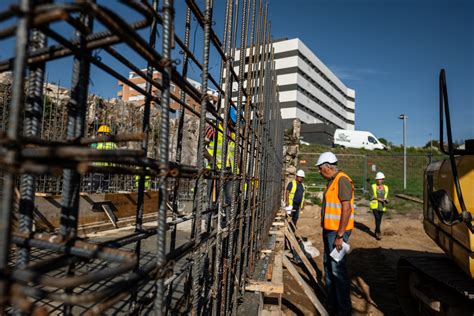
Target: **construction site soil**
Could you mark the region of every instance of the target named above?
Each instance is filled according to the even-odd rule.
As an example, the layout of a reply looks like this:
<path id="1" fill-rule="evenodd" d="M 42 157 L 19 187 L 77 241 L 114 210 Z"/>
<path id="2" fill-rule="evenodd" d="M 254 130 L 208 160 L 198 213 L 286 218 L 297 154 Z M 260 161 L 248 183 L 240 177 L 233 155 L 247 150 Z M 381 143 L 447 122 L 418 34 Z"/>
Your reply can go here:
<path id="1" fill-rule="evenodd" d="M 351 296 L 353 311 L 353 315 L 402 315 L 403 313 L 397 299 L 396 276 L 396 268 L 399 258 L 404 256 L 421 255 L 425 253 L 440 253 L 441 251 L 438 247 L 424 232 L 422 221 L 422 206 L 419 204 L 409 211 L 399 212 L 391 209 L 385 216 L 382 223 L 382 240 L 376 240 L 373 233 L 374 227 L 374 219 L 370 210 L 366 207 L 358 207 L 356 214 L 356 224 L 349 241 L 351 248 L 351 252 L 348 257 L 348 269 L 351 281 Z M 319 278 L 323 278 L 323 257 L 322 231 L 320 223 L 320 206 L 313 205 L 306 207 L 298 222 L 297 228 L 300 235 L 311 242 L 322 254 L 315 259 Z M 299 285 L 291 276 L 287 270 L 284 270 L 284 281 L 285 287 L 283 299 L 283 310 L 286 315 L 317 315 L 316 310 Z M 320 291 L 316 291 L 317 295 L 324 301 L 324 296 Z M 310 284 L 309 277 L 305 280 Z M 317 290 L 317 285 L 313 285 Z"/>

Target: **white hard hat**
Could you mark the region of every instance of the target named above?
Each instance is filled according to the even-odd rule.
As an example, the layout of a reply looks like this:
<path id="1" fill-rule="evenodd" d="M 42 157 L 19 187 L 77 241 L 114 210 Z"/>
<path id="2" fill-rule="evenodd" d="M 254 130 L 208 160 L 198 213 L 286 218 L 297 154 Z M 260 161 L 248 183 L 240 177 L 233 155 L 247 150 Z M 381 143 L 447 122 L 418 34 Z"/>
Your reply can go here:
<path id="1" fill-rule="evenodd" d="M 336 155 L 331 152 L 325 152 L 320 155 L 318 160 L 316 164 L 316 166 L 319 166 L 325 163 L 334 164 L 337 162 L 337 158 Z"/>
<path id="2" fill-rule="evenodd" d="M 380 180 L 385 179 L 385 175 L 381 172 L 377 172 L 375 178 L 376 180 Z"/>
<path id="3" fill-rule="evenodd" d="M 303 177 L 303 178 L 305 177 L 305 173 L 304 171 L 300 169 L 300 170 L 297 171 L 296 176 L 299 177 Z"/>

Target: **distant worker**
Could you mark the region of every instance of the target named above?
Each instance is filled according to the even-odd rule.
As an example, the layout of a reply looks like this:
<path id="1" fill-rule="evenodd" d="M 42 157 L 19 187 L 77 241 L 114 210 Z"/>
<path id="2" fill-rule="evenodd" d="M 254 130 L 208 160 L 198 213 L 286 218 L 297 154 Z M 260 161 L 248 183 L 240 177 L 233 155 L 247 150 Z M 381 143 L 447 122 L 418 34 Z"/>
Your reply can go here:
<path id="1" fill-rule="evenodd" d="M 149 190 L 151 185 L 151 176 L 149 175 L 145 175 L 144 185 L 144 189 L 147 190 Z M 135 185 L 138 190 L 139 187 L 139 182 L 141 177 L 140 175 L 136 175 L 135 178 Z M 146 167 L 146 170 L 148 171 L 151 169 L 148 167 Z"/>
<path id="2" fill-rule="evenodd" d="M 217 130 L 211 127 L 206 133 L 205 143 L 207 143 L 204 155 L 208 162 L 208 168 L 212 170 L 214 162 L 214 155 L 215 157 L 215 164 L 218 174 L 223 167 L 222 158 L 224 142 L 223 130 L 224 131 L 223 123 L 222 121 L 217 124 Z M 232 173 L 235 154 L 235 139 L 236 135 L 234 130 L 236 125 L 237 113 L 235 108 L 231 105 L 228 118 L 227 145 L 227 156 L 224 166 L 226 175 L 230 175 Z M 229 219 L 232 190 L 232 180 L 226 180 L 224 183 L 224 209 L 225 209 L 223 221 L 221 223 L 221 227 L 225 227 Z M 213 180 L 209 179 L 207 184 L 208 186 L 208 191 L 209 207 L 215 206 L 218 200 L 218 189 L 217 180 Z"/>
<path id="3" fill-rule="evenodd" d="M 349 237 L 354 226 L 354 187 L 353 182 L 347 174 L 338 170 L 337 163 L 337 158 L 332 152 L 326 152 L 321 154 L 316 164 L 322 177 L 328 181 L 323 197 L 321 212 L 321 222 L 323 229 L 324 257 L 324 266 L 328 311 L 330 315 L 351 315 L 350 284 L 346 264 L 347 256 L 344 256 L 340 261 L 336 262 L 330 255 L 335 247 L 339 252 L 343 246 L 343 242 L 348 243 Z"/>
<path id="4" fill-rule="evenodd" d="M 381 232 L 381 224 L 383 215 L 386 211 L 386 206 L 388 203 L 388 195 L 389 189 L 387 185 L 383 184 L 385 179 L 385 175 L 381 172 L 377 172 L 375 179 L 376 183 L 372 184 L 372 189 L 371 193 L 372 197 L 370 203 L 370 207 L 374 215 L 375 221 L 375 236 L 377 240 L 381 240 L 382 237 Z"/>
<path id="5" fill-rule="evenodd" d="M 305 186 L 303 182 L 306 173 L 302 170 L 298 170 L 296 174 L 296 179 L 288 183 L 285 194 L 285 203 L 287 207 L 292 206 L 291 216 L 293 222 L 296 226 L 300 213 L 300 211 L 303 211 L 305 206 L 304 202 L 305 198 Z"/>
<path id="6" fill-rule="evenodd" d="M 105 174 L 101 173 L 94 173 L 92 182 L 93 186 L 93 191 L 103 192 L 108 190 L 111 179 L 111 175 L 109 173 Z M 113 150 L 118 148 L 117 144 L 113 142 L 109 141 L 99 141 L 101 142 L 91 144 L 91 147 L 100 150 Z M 97 132 L 97 137 L 110 136 L 111 132 L 110 127 L 106 125 L 101 125 Z M 94 165 L 99 166 L 113 166 L 113 163 L 103 162 L 95 162 Z"/>

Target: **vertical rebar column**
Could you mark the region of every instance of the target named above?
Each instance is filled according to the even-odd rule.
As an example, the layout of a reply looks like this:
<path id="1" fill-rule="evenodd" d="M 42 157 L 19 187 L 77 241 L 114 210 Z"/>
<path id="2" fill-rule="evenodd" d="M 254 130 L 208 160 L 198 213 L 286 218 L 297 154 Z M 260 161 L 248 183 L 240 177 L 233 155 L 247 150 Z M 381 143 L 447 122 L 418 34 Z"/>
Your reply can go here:
<path id="1" fill-rule="evenodd" d="M 241 231 L 241 227 L 236 227 L 235 223 L 238 212 L 237 208 L 238 204 L 237 202 L 239 185 L 238 184 L 237 175 L 241 170 L 238 165 L 240 158 L 239 152 L 240 148 L 242 101 L 244 91 L 243 90 L 243 81 L 245 70 L 245 63 L 247 32 L 247 21 L 248 17 L 247 13 L 249 1 L 247 0 L 242 0 L 242 15 L 240 35 L 239 75 L 237 105 L 237 111 L 235 129 L 235 150 L 232 173 L 234 177 L 232 181 L 232 197 L 231 201 L 229 233 L 227 252 L 229 263 L 229 271 L 227 277 L 227 290 L 226 305 L 228 310 L 230 310 L 234 294 L 233 287 L 233 283 L 235 271 L 234 255 L 235 241 L 235 230 Z"/>
<path id="2" fill-rule="evenodd" d="M 249 146 L 250 138 L 252 137 L 251 124 L 251 117 L 250 113 L 253 107 L 252 101 L 253 103 L 250 87 L 252 84 L 251 80 L 252 76 L 253 48 L 256 5 L 256 0 L 252 0 L 251 5 L 249 1 L 248 15 L 251 16 L 251 21 L 249 46 L 249 55 L 248 68 L 246 82 L 246 100 L 244 113 L 245 117 L 244 119 L 246 123 L 244 131 L 244 138 L 242 160 L 241 166 L 242 172 L 242 180 L 240 184 L 241 196 L 240 205 L 241 215 L 238 227 L 242 227 L 239 233 L 237 249 L 239 255 L 236 259 L 237 267 L 236 278 L 238 281 L 235 288 L 236 293 L 239 289 L 238 287 L 240 284 L 240 295 L 243 295 L 245 279 L 244 275 L 246 270 L 246 265 L 245 263 L 247 259 L 246 246 L 248 241 L 247 237 L 249 228 L 249 213 L 245 203 L 248 203 L 248 198 L 252 183 L 249 179 L 249 172 L 250 174 L 248 163 L 250 151 Z M 237 294 L 234 297 L 234 308 L 236 308 L 237 300 Z M 247 53 L 245 49 L 245 58 L 247 58 Z M 246 21 L 250 21 L 248 17 Z M 245 78 L 241 78 L 242 82 Z"/>
<path id="3" fill-rule="evenodd" d="M 159 156 L 160 173 L 159 194 L 159 204 L 157 234 L 157 265 L 161 267 L 165 265 L 166 261 L 166 223 L 168 194 L 167 189 L 167 177 L 169 166 L 169 114 L 170 92 L 170 84 L 172 68 L 171 51 L 171 47 L 172 39 L 174 35 L 173 26 L 174 9 L 173 0 L 164 0 L 163 5 L 163 31 L 162 37 L 163 61 L 165 65 L 162 75 L 162 84 L 163 88 L 161 102 L 161 110 Z M 164 280 L 160 277 L 157 281 L 157 292 L 155 302 L 155 314 L 159 315 L 163 315 L 165 311 L 164 307 Z"/>
<path id="4" fill-rule="evenodd" d="M 265 183 L 263 178 L 261 175 L 261 170 L 263 167 L 263 154 L 264 146 L 263 125 L 263 105 L 264 101 L 263 78 L 263 72 L 265 59 L 266 27 L 266 13 L 263 9 L 261 3 L 259 16 L 261 17 L 259 23 L 260 44 L 258 47 L 258 63 L 255 68 L 258 74 L 258 78 L 255 89 L 256 89 L 258 109 L 256 111 L 258 115 L 257 127 L 258 143 L 256 155 L 255 172 L 259 184 L 257 191 L 254 195 L 253 208 L 254 208 L 252 216 L 253 218 L 253 224 L 250 243 L 251 259 L 251 267 L 255 259 L 256 252 L 255 252 L 258 227 L 259 227 L 259 221 L 261 209 L 262 192 L 262 188 L 264 188 Z"/>
<path id="5" fill-rule="evenodd" d="M 181 163 L 182 151 L 182 143 L 184 126 L 185 116 L 185 107 L 181 105 L 180 110 L 177 131 L 176 163 Z M 187 5 L 186 12 L 185 23 L 184 46 L 188 49 L 190 41 L 191 19 L 191 9 Z M 180 180 L 176 177 L 173 190 L 173 220 L 177 219 L 179 194 Z M 186 50 L 183 50 L 183 62 L 182 75 L 184 79 L 186 79 L 188 70 L 189 58 Z M 176 245 L 176 239 L 177 229 L 176 225 L 171 226 L 170 243 L 170 251 L 174 250 Z M 172 299 L 173 293 L 172 294 L 173 282 L 170 282 L 166 308 L 168 309 Z M 186 101 L 186 92 L 181 88 L 180 96 L 180 100 L 185 103 Z"/>
<path id="6" fill-rule="evenodd" d="M 37 136 L 40 137 L 41 131 L 41 125 L 43 109 L 43 90 L 45 63 L 42 62 L 31 67 L 30 70 L 28 86 L 28 94 L 25 105 L 25 118 L 23 124 L 23 133 L 25 137 Z M 21 176 L 20 185 L 19 222 L 19 231 L 27 234 L 31 232 L 33 227 L 33 218 L 34 202 L 36 186 L 36 177 L 31 174 L 25 174 Z M 32 30 L 30 49 L 31 53 L 46 46 L 46 36 L 38 30 Z M 18 249 L 17 266 L 24 269 L 29 260 L 29 247 L 22 247 Z"/>
<path id="7" fill-rule="evenodd" d="M 145 100 L 142 124 L 142 131 L 145 135 L 145 137 L 141 143 L 141 148 L 146 155 L 148 155 L 148 146 L 150 130 L 150 110 L 152 101 L 150 97 L 152 93 L 152 86 L 150 82 L 146 81 L 145 89 L 147 93 Z M 135 232 L 141 231 L 142 229 L 144 209 L 144 200 L 146 175 L 141 175 L 138 180 L 137 197 L 137 202 L 135 226 Z M 155 48 L 158 22 L 156 16 L 154 16 L 150 29 L 149 42 L 150 47 Z M 135 245 L 135 253 L 137 257 L 137 270 L 139 267 L 141 248 L 141 240 L 138 240 Z M 151 78 L 153 77 L 154 68 L 151 65 L 150 60 L 148 62 L 146 75 Z M 134 311 L 136 307 L 135 302 L 137 298 L 137 293 L 132 293 L 131 298 L 131 310 Z M 153 0 L 152 5 L 153 10 L 158 11 L 158 0 Z M 143 168 L 143 172 L 147 170 L 147 168 Z"/>
<path id="8" fill-rule="evenodd" d="M 198 243 L 201 243 L 201 234 L 202 216 L 205 206 L 204 198 L 205 194 L 205 180 L 203 176 L 203 172 L 206 167 L 205 165 L 204 152 L 206 150 L 204 137 L 206 126 L 207 103 L 209 102 L 207 92 L 208 88 L 210 45 L 210 41 L 212 17 L 212 0 L 205 0 L 204 24 L 203 27 L 204 36 L 203 59 L 203 67 L 201 77 L 202 82 L 201 89 L 200 129 L 199 130 L 198 160 L 199 178 L 198 177 L 197 197 L 195 213 L 195 218 L 194 237 Z M 192 296 L 193 300 L 192 315 L 200 315 L 201 302 L 200 302 L 202 286 L 202 255 L 202 247 L 197 247 L 193 255 L 194 262 L 193 265 L 193 275 Z"/>
<path id="9" fill-rule="evenodd" d="M 232 18 L 233 14 L 232 5 L 233 0 L 226 0 L 226 10 L 224 24 L 223 49 L 225 53 L 225 60 L 223 59 L 221 64 L 220 79 L 221 86 L 224 91 L 223 98 L 224 106 L 223 110 L 222 135 L 223 135 L 221 155 L 221 168 L 219 171 L 217 212 L 217 230 L 214 265 L 214 277 L 212 287 L 213 300 L 212 303 L 212 315 L 219 315 L 221 298 L 222 262 L 223 229 L 222 224 L 222 218 L 224 210 L 223 204 L 224 202 L 224 186 L 225 172 L 223 167 L 227 158 L 227 129 L 229 114 L 229 108 L 230 94 L 232 90 L 230 87 L 232 80 L 230 73 L 231 61 L 230 56 L 230 52 L 232 33 Z M 214 148 L 214 168 L 216 165 L 216 151 Z M 220 127 L 217 123 L 216 137 L 218 137 Z M 223 106 L 219 103 L 219 107 Z"/>
<path id="10" fill-rule="evenodd" d="M 71 96 L 68 105 L 67 132 L 67 139 L 72 140 L 83 136 L 85 131 L 85 119 L 88 95 L 88 88 L 90 69 L 90 62 L 80 56 L 75 56 L 73 64 L 73 68 L 71 88 Z M 60 222 L 60 233 L 64 238 L 75 237 L 77 232 L 80 183 L 80 176 L 75 170 L 69 169 L 65 169 L 63 173 L 62 204 Z M 92 31 L 92 19 L 84 13 L 81 17 L 81 21 L 87 30 Z M 77 31 L 76 34 L 79 38 L 81 47 L 85 48 L 86 44 L 86 35 L 81 31 Z M 83 53 L 90 55 L 90 52 Z"/>
<path id="11" fill-rule="evenodd" d="M 222 133 L 223 141 L 221 153 L 221 168 L 219 172 L 219 187 L 217 232 L 216 243 L 216 255 L 214 270 L 215 277 L 213 281 L 213 294 L 214 296 L 212 314 L 216 315 L 220 314 L 222 298 L 222 280 L 223 268 L 222 264 L 223 244 L 223 237 L 224 231 L 222 225 L 224 213 L 225 193 L 224 195 L 225 168 L 227 157 L 227 137 L 230 101 L 232 89 L 232 85 L 231 68 L 232 64 L 231 51 L 231 42 L 233 34 L 232 22 L 233 18 L 233 0 L 227 0 L 226 5 L 226 19 L 225 24 L 226 31 L 224 34 L 224 45 L 226 59 L 225 60 L 225 71 L 220 72 L 223 77 L 225 74 L 224 85 L 224 115 L 222 125 L 223 129 Z M 217 138 L 219 134 L 219 125 L 216 134 Z"/>
<path id="12" fill-rule="evenodd" d="M 254 182 L 252 186 L 252 190 L 250 193 L 248 209 L 249 215 L 249 229 L 247 235 L 247 240 L 246 244 L 247 250 L 247 260 L 244 264 L 250 268 L 250 271 L 253 271 L 253 260 L 251 255 L 251 251 L 253 239 L 253 234 L 255 222 L 255 208 L 257 188 L 259 183 L 258 174 L 256 173 L 257 165 L 255 162 L 257 160 L 258 148 L 257 144 L 260 140 L 260 137 L 258 133 L 259 106 L 258 91 L 257 87 L 258 83 L 258 70 L 259 60 L 261 56 L 260 52 L 261 46 L 261 30 L 262 8 L 262 1 L 258 0 L 258 9 L 257 20 L 255 28 L 256 37 L 253 48 L 253 55 L 255 55 L 255 60 L 249 68 L 249 71 L 252 75 L 252 85 L 250 86 L 253 104 L 252 137 L 252 142 L 250 150 L 249 172 L 252 176 Z"/>
<path id="13" fill-rule="evenodd" d="M 7 136 L 10 141 L 15 142 L 19 140 L 20 132 L 20 122 L 24 99 L 24 89 L 26 70 L 26 62 L 28 47 L 28 41 L 31 18 L 30 14 L 31 0 L 22 0 L 20 4 L 20 8 L 23 13 L 18 20 L 16 34 L 15 57 L 14 61 L 12 87 L 12 96 L 8 116 Z M 11 173 L 8 173 L 4 176 L 2 197 L 0 213 L 0 314 L 4 313 L 5 304 L 4 300 L 8 297 L 9 282 L 7 272 L 10 245 L 11 231 L 11 219 L 14 205 L 15 175 Z M 12 164 L 18 161 L 18 149 L 14 147 L 10 147 L 7 152 L 5 158 L 5 162 Z"/>
<path id="14" fill-rule="evenodd" d="M 182 151 L 182 144 L 183 134 L 185 115 L 185 108 L 181 104 L 180 108 L 178 125 L 177 130 L 176 163 L 181 163 Z M 185 33 L 184 44 L 188 49 L 190 39 L 191 17 L 191 11 L 188 6 L 186 10 L 185 27 Z M 175 219 L 178 208 L 179 179 L 176 179 L 174 184 L 173 197 L 174 197 L 173 204 L 173 219 Z M 189 58 L 187 52 L 183 50 L 183 62 L 182 75 L 185 80 L 187 76 Z M 175 247 L 176 231 L 176 227 L 173 225 L 171 233 L 170 250 L 173 250 Z M 186 95 L 185 91 L 181 89 L 180 99 L 184 104 L 186 101 Z"/>

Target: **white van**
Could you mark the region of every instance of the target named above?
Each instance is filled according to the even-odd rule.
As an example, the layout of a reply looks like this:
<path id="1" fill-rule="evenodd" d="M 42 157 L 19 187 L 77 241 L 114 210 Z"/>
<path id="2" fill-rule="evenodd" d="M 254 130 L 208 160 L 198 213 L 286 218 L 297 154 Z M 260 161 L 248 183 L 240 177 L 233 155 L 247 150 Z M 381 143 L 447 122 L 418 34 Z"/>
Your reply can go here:
<path id="1" fill-rule="evenodd" d="M 369 150 L 373 150 L 377 149 L 381 150 L 386 149 L 386 146 L 379 141 L 373 134 L 367 131 L 360 131 L 350 130 L 336 129 L 334 136 L 334 144 L 337 145 L 348 148 L 363 148 Z"/>

